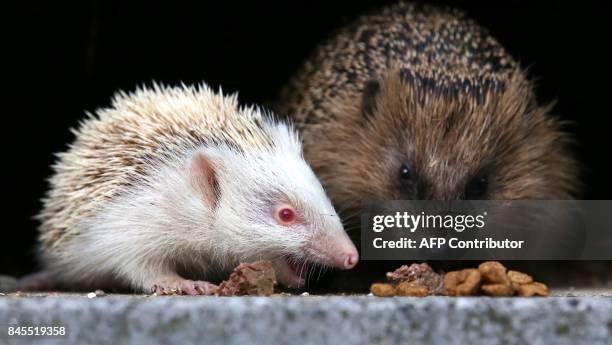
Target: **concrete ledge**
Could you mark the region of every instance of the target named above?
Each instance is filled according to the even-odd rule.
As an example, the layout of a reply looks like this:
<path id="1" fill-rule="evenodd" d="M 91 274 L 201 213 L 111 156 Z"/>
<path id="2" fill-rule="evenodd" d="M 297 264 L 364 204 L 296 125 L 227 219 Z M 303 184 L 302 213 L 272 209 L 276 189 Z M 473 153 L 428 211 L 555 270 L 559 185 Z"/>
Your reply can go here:
<path id="1" fill-rule="evenodd" d="M 22 298 L 0 297 L 0 324 L 37 325 L 61 324 L 68 327 L 69 337 L 65 339 L 17 339 L 0 336 L 0 344 L 157 344 L 306 344 L 528 344 L 580 344 L 591 345 L 612 343 L 612 297 L 495 298 L 455 298 L 439 297 L 417 298 L 394 298 L 322 296 L 229 297 L 167 297 L 109 296 L 90 299 L 73 296 L 69 297 Z"/>

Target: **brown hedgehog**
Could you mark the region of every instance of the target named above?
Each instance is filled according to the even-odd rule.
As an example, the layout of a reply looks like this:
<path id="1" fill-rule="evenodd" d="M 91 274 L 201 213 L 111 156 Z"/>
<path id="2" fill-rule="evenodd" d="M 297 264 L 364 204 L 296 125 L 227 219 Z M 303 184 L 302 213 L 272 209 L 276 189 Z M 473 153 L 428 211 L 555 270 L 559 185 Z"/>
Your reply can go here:
<path id="1" fill-rule="evenodd" d="M 461 199 L 566 199 L 574 197 L 577 191 L 576 164 L 568 150 L 569 138 L 561 129 L 562 123 L 548 114 L 552 106 L 537 104 L 532 84 L 517 63 L 488 32 L 458 11 L 401 3 L 361 17 L 338 32 L 319 47 L 282 91 L 276 105 L 276 110 L 293 118 L 304 139 L 305 156 L 348 225 L 357 226 L 361 200 L 422 199 L 452 200 Z"/>

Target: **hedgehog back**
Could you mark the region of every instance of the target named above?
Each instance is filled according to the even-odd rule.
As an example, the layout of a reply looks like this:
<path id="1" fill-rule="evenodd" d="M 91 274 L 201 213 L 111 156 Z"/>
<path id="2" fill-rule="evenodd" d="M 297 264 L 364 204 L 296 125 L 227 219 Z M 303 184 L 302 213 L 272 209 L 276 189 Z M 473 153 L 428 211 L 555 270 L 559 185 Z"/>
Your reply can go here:
<path id="1" fill-rule="evenodd" d="M 111 107 L 100 109 L 86 118 L 73 132 L 76 138 L 67 151 L 59 154 L 54 168 L 54 174 L 50 179 L 50 189 L 43 201 L 43 209 L 39 216 L 41 223 L 40 244 L 45 247 L 57 246 L 61 240 L 78 234 L 77 222 L 122 194 L 126 189 L 144 179 L 159 164 L 179 159 L 181 155 L 203 145 L 224 145 L 241 152 L 252 150 L 267 150 L 273 148 L 273 142 L 268 132 L 263 130 L 264 116 L 257 108 L 240 108 L 236 96 L 224 96 L 221 92 L 215 93 L 205 85 L 198 87 L 166 87 L 155 85 L 150 89 L 141 88 L 132 93 L 119 92 L 114 97 Z"/>

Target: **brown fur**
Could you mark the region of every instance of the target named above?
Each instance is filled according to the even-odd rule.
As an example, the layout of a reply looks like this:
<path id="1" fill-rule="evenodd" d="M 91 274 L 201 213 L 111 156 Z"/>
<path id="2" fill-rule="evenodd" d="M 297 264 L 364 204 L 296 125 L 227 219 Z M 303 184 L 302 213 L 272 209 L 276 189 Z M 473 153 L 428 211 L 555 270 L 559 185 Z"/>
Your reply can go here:
<path id="1" fill-rule="evenodd" d="M 567 148 L 570 141 L 558 120 L 548 114 L 550 106 L 537 104 L 532 85 L 517 64 L 485 30 L 456 11 L 398 4 L 371 15 L 363 16 L 319 47 L 282 92 L 276 107 L 279 111 L 292 116 L 304 139 L 305 156 L 317 174 L 337 208 L 350 225 L 357 225 L 361 200 L 430 199 L 447 200 L 464 198 L 466 186 L 477 177 L 485 174 L 489 180 L 485 199 L 568 199 L 577 195 L 576 165 Z M 364 114 L 363 92 L 370 81 L 377 81 L 380 89 L 375 97 L 371 114 Z M 403 162 L 409 164 L 415 177 L 411 189 L 400 186 L 398 173 Z"/>

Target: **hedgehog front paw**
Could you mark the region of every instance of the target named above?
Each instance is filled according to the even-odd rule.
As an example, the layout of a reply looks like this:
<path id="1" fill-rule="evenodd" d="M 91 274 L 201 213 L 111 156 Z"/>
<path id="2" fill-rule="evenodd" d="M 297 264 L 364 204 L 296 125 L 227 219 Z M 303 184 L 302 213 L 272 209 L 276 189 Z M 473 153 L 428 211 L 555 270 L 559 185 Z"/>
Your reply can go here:
<path id="1" fill-rule="evenodd" d="M 212 295 L 216 294 L 218 287 L 217 285 L 204 281 L 196 281 L 184 279 L 174 279 L 167 281 L 161 281 L 153 285 L 152 289 L 152 293 L 156 295 Z"/>

